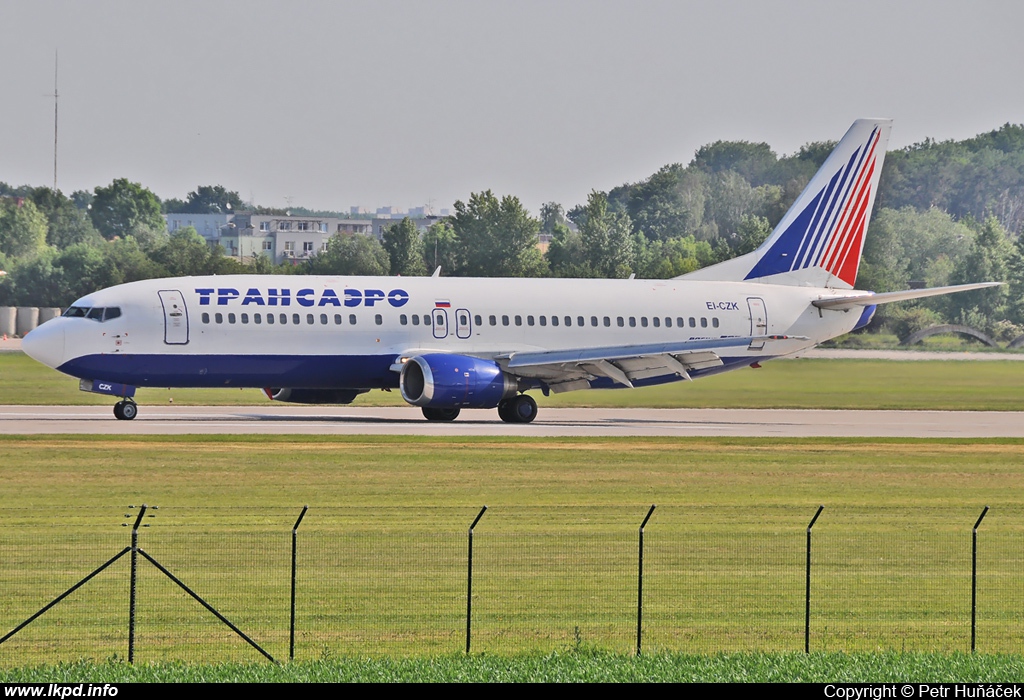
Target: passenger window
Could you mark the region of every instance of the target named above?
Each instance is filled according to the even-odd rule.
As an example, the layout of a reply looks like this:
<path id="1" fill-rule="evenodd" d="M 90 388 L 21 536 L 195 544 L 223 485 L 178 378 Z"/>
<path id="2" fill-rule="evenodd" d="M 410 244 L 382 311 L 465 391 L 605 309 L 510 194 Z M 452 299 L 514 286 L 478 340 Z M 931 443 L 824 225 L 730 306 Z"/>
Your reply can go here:
<path id="1" fill-rule="evenodd" d="M 292 317 L 292 323 L 298 326 L 301 322 L 300 315 L 298 314 L 293 314 Z"/>
<path id="2" fill-rule="evenodd" d="M 382 315 L 380 314 L 376 314 L 375 317 L 375 324 L 379 326 L 383 324 Z"/>
<path id="3" fill-rule="evenodd" d="M 636 318 L 634 317 L 629 317 L 629 326 L 632 327 L 636 327 Z"/>
<path id="4" fill-rule="evenodd" d="M 691 328 L 695 328 L 696 326 L 696 319 L 693 317 L 689 317 L 689 327 Z"/>
<path id="5" fill-rule="evenodd" d="M 223 322 L 223 317 L 222 313 L 216 313 L 214 317 L 216 323 L 218 324 L 222 324 Z"/>
<path id="6" fill-rule="evenodd" d="M 640 322 L 641 320 L 641 326 L 644 327 L 648 327 L 648 321 L 647 317 L 641 317 Z"/>
<path id="7" fill-rule="evenodd" d="M 539 317 L 540 325 L 542 326 L 546 326 L 547 324 L 547 320 L 546 316 L 541 316 Z"/>
<path id="8" fill-rule="evenodd" d="M 581 327 L 585 326 L 585 318 L 582 316 L 578 316 L 577 319 L 577 325 Z M 570 325 L 568 322 L 566 325 Z M 595 321 L 596 323 L 596 318 Z"/>
<path id="9" fill-rule="evenodd" d="M 592 316 L 591 319 L 591 326 L 596 327 L 598 326 L 598 319 L 596 316 Z"/>
<path id="10" fill-rule="evenodd" d="M 275 318 L 273 314 L 268 312 L 267 316 L 266 321 L 267 319 L 267 324 L 274 324 L 275 322 Z"/>
<path id="11" fill-rule="evenodd" d="M 440 327 L 445 325 L 445 315 L 438 313 L 440 314 L 435 315 L 434 320 L 435 324 Z"/>
<path id="12" fill-rule="evenodd" d="M 624 318 L 622 317 L 617 317 L 617 326 L 620 327 L 624 327 L 625 323 L 624 322 Z"/>
<path id="13" fill-rule="evenodd" d="M 515 325 L 518 326 L 522 326 L 522 318 L 520 315 L 516 315 L 514 321 L 515 319 Z"/>
<path id="14" fill-rule="evenodd" d="M 279 315 L 279 321 L 281 325 L 286 325 L 287 323 L 287 314 L 282 313 L 280 314 Z"/>
<path id="15" fill-rule="evenodd" d="M 306 319 L 307 324 L 312 326 L 315 322 L 313 314 L 307 314 Z"/>
<path id="16" fill-rule="evenodd" d="M 701 317 L 701 326 L 702 328 L 706 328 L 708 324 L 707 323 L 707 318 L 705 317 Z"/>
<path id="17" fill-rule="evenodd" d="M 661 323 L 659 317 L 653 317 L 652 321 L 655 328 L 660 327 Z"/>
<path id="18" fill-rule="evenodd" d="M 421 325 L 420 324 L 420 318 L 418 314 L 413 314 L 412 317 L 412 325 L 417 326 Z"/>
<path id="19" fill-rule="evenodd" d="M 482 316 L 478 315 L 475 315 L 474 319 L 474 323 L 478 326 L 480 326 L 483 324 L 482 320 Z M 493 323 L 490 325 L 494 325 Z"/>
<path id="20" fill-rule="evenodd" d="M 234 313 L 229 313 L 228 316 L 228 323 L 233 325 L 236 321 L 236 317 Z"/>
<path id="21" fill-rule="evenodd" d="M 210 323 L 210 317 L 209 313 L 205 312 L 202 315 L 202 321 L 205 325 Z"/>
<path id="22" fill-rule="evenodd" d="M 334 314 L 334 324 L 337 325 L 342 325 L 342 316 L 339 314 Z"/>
<path id="23" fill-rule="evenodd" d="M 712 320 L 712 324 L 714 328 L 718 328 L 719 326 L 719 319 L 715 316 Z"/>
<path id="24" fill-rule="evenodd" d="M 320 321 L 321 325 L 327 325 L 328 323 L 328 318 L 326 314 L 320 314 Z"/>
<path id="25" fill-rule="evenodd" d="M 432 325 L 431 324 L 431 316 L 426 314 L 424 315 L 423 316 L 423 325 L 428 326 Z"/>
<path id="26" fill-rule="evenodd" d="M 672 326 L 672 318 L 670 317 L 665 317 L 665 326 L 671 328 Z"/>
<path id="27" fill-rule="evenodd" d="M 676 321 L 678 327 L 682 328 L 685 326 L 683 317 L 678 317 L 677 316 Z"/>
<path id="28" fill-rule="evenodd" d="M 240 316 L 241 323 L 244 325 L 249 323 L 249 318 L 248 314 L 244 313 L 243 312 Z"/>
<path id="29" fill-rule="evenodd" d="M 610 327 L 611 323 L 610 322 L 610 317 L 606 316 L 604 317 L 603 318 L 603 323 L 605 327 Z"/>
<path id="30" fill-rule="evenodd" d="M 497 321 L 496 316 L 490 314 L 489 319 L 489 325 L 493 326 L 497 326 Z"/>
<path id="31" fill-rule="evenodd" d="M 404 326 L 409 324 L 408 323 L 408 319 L 407 315 L 401 313 L 400 318 L 400 324 Z"/>
<path id="32" fill-rule="evenodd" d="M 255 313 L 253 319 L 255 324 L 257 324 L 257 325 L 262 323 L 262 315 L 259 313 Z"/>
<path id="33" fill-rule="evenodd" d="M 509 326 L 509 317 L 506 315 L 502 315 L 502 325 L 505 326 Z"/>
<path id="34" fill-rule="evenodd" d="M 355 314 L 350 314 L 349 319 L 349 324 L 352 325 L 356 325 L 357 318 Z"/>

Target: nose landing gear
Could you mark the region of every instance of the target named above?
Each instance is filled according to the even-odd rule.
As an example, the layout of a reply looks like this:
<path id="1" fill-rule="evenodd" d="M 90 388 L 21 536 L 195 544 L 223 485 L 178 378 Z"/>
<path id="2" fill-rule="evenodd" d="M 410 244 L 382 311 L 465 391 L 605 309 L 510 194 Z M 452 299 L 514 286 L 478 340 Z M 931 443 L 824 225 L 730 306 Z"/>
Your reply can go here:
<path id="1" fill-rule="evenodd" d="M 119 420 L 131 420 L 135 418 L 138 412 L 137 404 L 131 400 L 122 400 L 114 405 L 113 410 L 114 416 Z"/>

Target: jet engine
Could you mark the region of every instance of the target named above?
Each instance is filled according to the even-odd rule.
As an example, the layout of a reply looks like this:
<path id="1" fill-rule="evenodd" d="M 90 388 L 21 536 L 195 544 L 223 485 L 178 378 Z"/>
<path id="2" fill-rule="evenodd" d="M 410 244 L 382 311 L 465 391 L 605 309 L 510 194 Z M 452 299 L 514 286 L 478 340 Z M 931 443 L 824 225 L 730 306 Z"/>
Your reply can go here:
<path id="1" fill-rule="evenodd" d="M 360 394 L 367 390 L 333 389 L 285 388 L 268 388 L 263 391 L 271 400 L 293 403 L 308 404 L 349 404 Z"/>
<path id="2" fill-rule="evenodd" d="M 518 385 L 516 378 L 504 372 L 496 362 L 467 356 L 444 354 L 427 354 L 409 358 L 403 365 L 400 380 L 400 388 L 403 399 L 413 405 L 426 408 L 494 408 L 503 400 L 517 395 Z"/>

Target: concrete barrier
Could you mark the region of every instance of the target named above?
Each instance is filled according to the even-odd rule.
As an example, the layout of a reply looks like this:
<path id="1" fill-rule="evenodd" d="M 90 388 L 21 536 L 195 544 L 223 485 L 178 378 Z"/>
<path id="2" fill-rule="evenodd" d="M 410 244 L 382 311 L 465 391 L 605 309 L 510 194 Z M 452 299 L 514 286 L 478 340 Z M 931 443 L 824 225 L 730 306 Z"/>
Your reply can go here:
<path id="1" fill-rule="evenodd" d="M 61 315 L 62 311 L 59 307 L 40 307 L 39 311 L 38 324 L 40 325 Z"/>
<path id="2" fill-rule="evenodd" d="M 23 337 L 37 326 L 39 321 L 39 311 L 38 307 L 17 307 L 16 326 L 16 333 L 19 337 Z"/>
<path id="3" fill-rule="evenodd" d="M 0 307 L 0 338 L 4 335 L 11 337 L 15 335 L 16 327 L 16 307 Z"/>

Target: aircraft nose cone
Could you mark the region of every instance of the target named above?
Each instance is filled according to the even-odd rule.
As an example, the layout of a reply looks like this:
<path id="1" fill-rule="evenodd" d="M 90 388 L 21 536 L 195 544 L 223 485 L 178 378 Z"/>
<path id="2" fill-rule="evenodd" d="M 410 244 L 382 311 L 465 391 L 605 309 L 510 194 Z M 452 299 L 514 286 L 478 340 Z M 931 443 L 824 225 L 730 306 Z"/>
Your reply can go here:
<path id="1" fill-rule="evenodd" d="M 39 362 L 53 368 L 57 368 L 63 364 L 65 355 L 65 329 L 61 319 L 55 319 L 39 326 L 27 334 L 22 340 L 22 350 L 28 355 Z"/>

